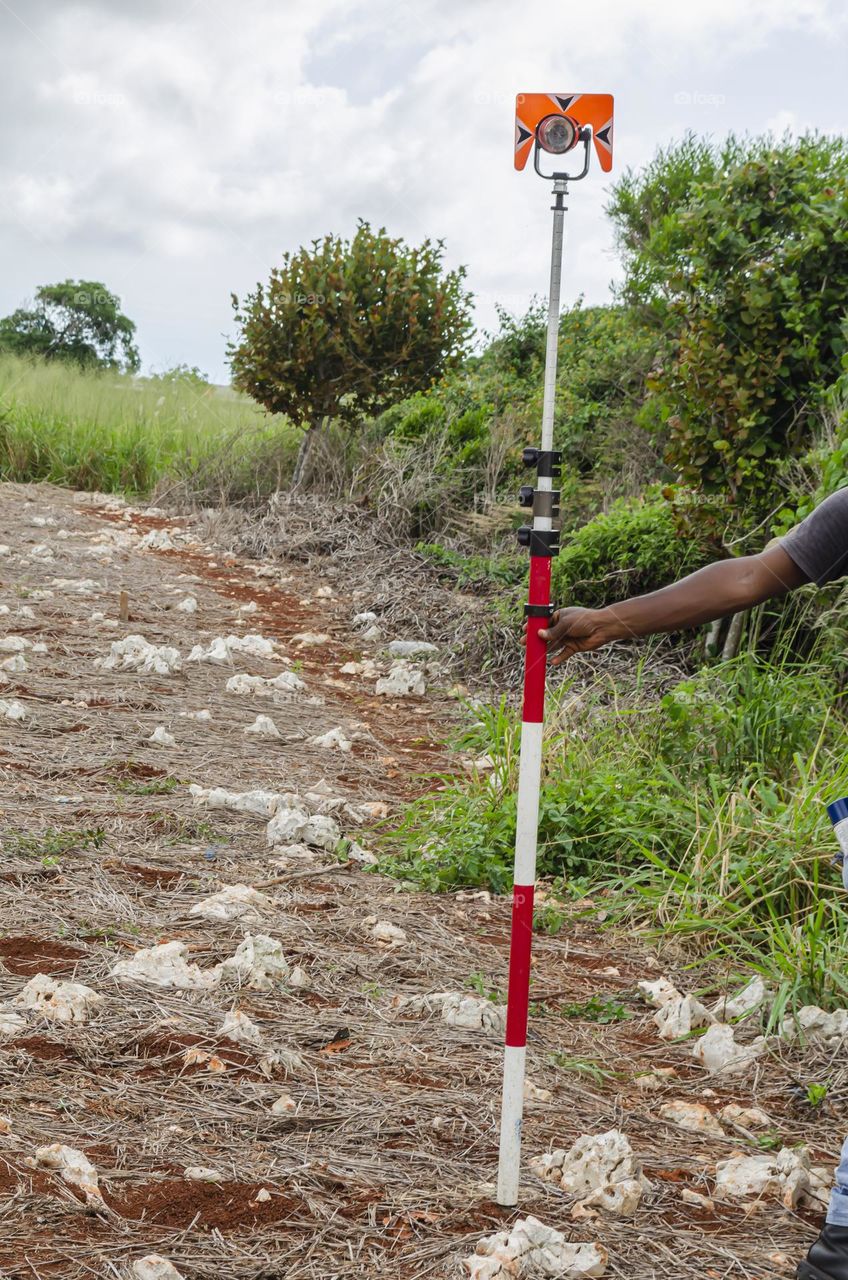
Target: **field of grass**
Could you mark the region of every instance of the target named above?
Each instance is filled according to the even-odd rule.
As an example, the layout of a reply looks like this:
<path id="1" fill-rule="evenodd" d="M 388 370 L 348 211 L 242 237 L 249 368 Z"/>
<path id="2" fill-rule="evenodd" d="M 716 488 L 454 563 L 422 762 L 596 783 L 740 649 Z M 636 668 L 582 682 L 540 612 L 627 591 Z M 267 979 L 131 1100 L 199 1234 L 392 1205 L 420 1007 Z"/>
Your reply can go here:
<path id="1" fill-rule="evenodd" d="M 147 497 L 172 485 L 189 484 L 210 502 L 222 496 L 232 500 L 254 493 L 270 493 L 290 469 L 297 436 L 285 419 L 269 417 L 248 398 L 189 377 L 136 378 L 112 372 L 84 371 L 74 365 L 26 360 L 0 355 L 0 479 L 21 482 L 44 481 L 77 488 Z"/>

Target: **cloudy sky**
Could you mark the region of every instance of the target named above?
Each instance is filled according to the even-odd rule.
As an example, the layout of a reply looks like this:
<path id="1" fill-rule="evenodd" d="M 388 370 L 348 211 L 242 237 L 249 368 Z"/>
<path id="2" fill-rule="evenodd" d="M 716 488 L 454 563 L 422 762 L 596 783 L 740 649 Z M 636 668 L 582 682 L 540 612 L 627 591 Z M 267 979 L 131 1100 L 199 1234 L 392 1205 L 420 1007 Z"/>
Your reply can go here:
<path id="1" fill-rule="evenodd" d="M 285 251 L 328 232 L 350 235 L 359 216 L 408 239 L 445 238 L 450 263 L 466 263 L 482 327 L 492 325 L 496 301 L 517 312 L 546 289 L 549 245 L 549 190 L 530 170 L 517 175 L 512 168 L 514 96 L 517 91 L 612 92 L 616 97 L 615 173 L 647 161 L 657 146 L 686 132 L 848 130 L 844 75 L 848 59 L 848 9 L 841 0 L 607 0 L 583 6 L 530 0 L 87 0 L 0 0 L 0 315 L 31 297 L 37 285 L 69 277 L 104 280 L 136 323 L 145 368 L 194 363 L 218 380 L 226 380 L 225 340 L 232 331 L 230 295 L 253 288 Z M 617 271 L 611 236 L 603 212 L 609 178 L 596 167 L 570 196 L 564 299 L 604 300 Z"/>

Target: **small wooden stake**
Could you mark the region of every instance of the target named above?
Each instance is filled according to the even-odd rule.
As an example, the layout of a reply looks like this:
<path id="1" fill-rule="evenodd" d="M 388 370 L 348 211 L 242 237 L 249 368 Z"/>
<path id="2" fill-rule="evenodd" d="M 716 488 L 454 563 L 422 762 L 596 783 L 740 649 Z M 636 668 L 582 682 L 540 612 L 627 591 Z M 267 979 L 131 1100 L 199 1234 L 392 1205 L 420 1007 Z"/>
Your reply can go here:
<path id="1" fill-rule="evenodd" d="M 126 590 L 121 590 L 119 597 L 119 613 L 120 621 L 125 622 L 129 621 L 129 605 L 128 594 Z"/>

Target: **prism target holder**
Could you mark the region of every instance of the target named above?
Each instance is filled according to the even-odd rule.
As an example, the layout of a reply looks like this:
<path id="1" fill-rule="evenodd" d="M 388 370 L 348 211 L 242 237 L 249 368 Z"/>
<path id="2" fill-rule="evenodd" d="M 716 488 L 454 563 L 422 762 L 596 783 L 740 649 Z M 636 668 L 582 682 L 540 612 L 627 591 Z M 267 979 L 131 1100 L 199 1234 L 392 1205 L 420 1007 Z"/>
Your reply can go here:
<path id="1" fill-rule="evenodd" d="M 553 182 L 553 233 L 545 363 L 541 446 L 524 449 L 523 462 L 536 470 L 536 484 L 521 486 L 518 504 L 532 510 L 533 522 L 518 530 L 519 544 L 529 547 L 530 561 L 521 737 L 518 787 L 512 915 L 497 1193 L 498 1204 L 511 1207 L 518 1203 L 538 826 L 541 779 L 547 648 L 538 633 L 548 625 L 553 611 L 550 595 L 552 558 L 558 554 L 560 533 L 555 522 L 560 513 L 561 452 L 553 448 L 553 438 L 564 216 L 568 182 L 580 180 L 588 174 L 592 144 L 604 173 L 612 166 L 613 97 L 606 94 L 519 94 L 516 101 L 515 168 L 523 171 L 532 148 L 535 172 Z M 582 171 L 543 173 L 539 165 L 542 152 L 559 158 L 583 145 Z"/>
<path id="2" fill-rule="evenodd" d="M 521 94 L 516 97 L 514 167 L 523 171 L 532 148 L 537 171 L 539 149 L 552 154 L 564 154 L 583 140 L 588 152 L 588 143 L 591 138 L 602 170 L 608 173 L 612 167 L 613 127 L 613 96 L 608 94 Z"/>

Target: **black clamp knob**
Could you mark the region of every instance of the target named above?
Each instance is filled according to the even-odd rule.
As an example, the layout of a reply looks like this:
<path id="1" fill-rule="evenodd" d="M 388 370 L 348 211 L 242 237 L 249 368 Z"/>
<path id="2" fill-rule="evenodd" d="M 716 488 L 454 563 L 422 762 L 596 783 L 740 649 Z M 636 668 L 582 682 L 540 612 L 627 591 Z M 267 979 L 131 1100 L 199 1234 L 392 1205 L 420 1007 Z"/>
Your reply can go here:
<path id="1" fill-rule="evenodd" d="M 519 490 L 518 502 L 521 507 L 528 508 L 533 507 L 535 491 L 533 486 L 529 485 L 522 485 Z"/>
<path id="2" fill-rule="evenodd" d="M 522 455 L 524 465 L 536 467 L 538 476 L 554 478 L 560 476 L 561 472 L 562 452 L 558 450 L 552 450 L 544 451 L 532 446 L 524 448 Z"/>
<path id="3" fill-rule="evenodd" d="M 537 530 L 529 526 L 521 526 L 517 531 L 517 539 L 520 546 L 529 548 L 531 556 L 550 558 L 557 555 L 560 549 L 560 530 Z"/>

